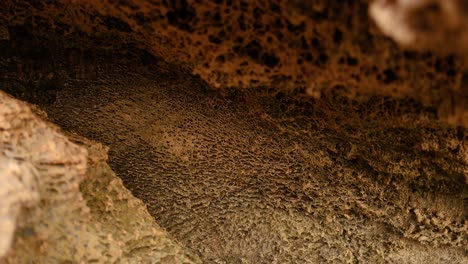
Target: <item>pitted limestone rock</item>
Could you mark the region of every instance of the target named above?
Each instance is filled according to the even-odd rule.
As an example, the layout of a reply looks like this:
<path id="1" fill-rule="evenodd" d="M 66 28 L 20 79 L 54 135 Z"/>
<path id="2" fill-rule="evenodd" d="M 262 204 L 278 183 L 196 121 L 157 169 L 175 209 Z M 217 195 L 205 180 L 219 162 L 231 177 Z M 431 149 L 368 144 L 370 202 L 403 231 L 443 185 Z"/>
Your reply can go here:
<path id="1" fill-rule="evenodd" d="M 185 252 L 178 244 L 171 241 L 148 214 L 143 204 L 132 196 L 106 164 L 106 149 L 100 145 L 75 137 L 74 142 L 81 142 L 82 146 L 73 143 L 56 128 L 42 120 L 32 112 L 26 104 L 12 98 L 0 91 L 0 179 L 2 183 L 0 187 L 0 263 L 39 263 L 72 262 L 76 263 L 96 261 L 127 263 L 154 261 L 174 261 L 178 263 L 198 263 L 197 258 Z M 87 168 L 87 151 L 84 145 L 91 151 L 89 168 Z"/>
<path id="2" fill-rule="evenodd" d="M 353 99 L 367 99 L 375 95 L 396 98 L 412 98 L 426 106 L 437 108 L 441 119 L 456 125 L 468 125 L 466 104 L 468 79 L 465 63 L 455 56 L 402 50 L 380 32 L 368 15 L 369 5 L 367 0 L 355 1 L 264 0 L 246 1 L 216 1 L 208 0 L 146 1 L 142 0 L 118 1 L 61 1 L 44 3 L 35 1 L 24 1 L 20 4 L 7 1 L 0 2 L 0 11 L 9 30 L 5 36 L 14 39 L 30 31 L 35 36 L 31 42 L 51 35 L 55 42 L 62 42 L 70 49 L 80 53 L 85 47 L 99 47 L 105 50 L 118 50 L 124 55 L 138 49 L 145 50 L 139 55 L 144 63 L 152 62 L 151 55 L 159 56 L 165 60 L 189 69 L 193 73 L 198 75 L 210 85 L 221 89 L 234 88 L 270 87 L 270 93 L 286 92 L 303 99 L 318 98 L 332 92 L 339 92 Z M 451 42 L 459 43 L 457 37 Z"/>

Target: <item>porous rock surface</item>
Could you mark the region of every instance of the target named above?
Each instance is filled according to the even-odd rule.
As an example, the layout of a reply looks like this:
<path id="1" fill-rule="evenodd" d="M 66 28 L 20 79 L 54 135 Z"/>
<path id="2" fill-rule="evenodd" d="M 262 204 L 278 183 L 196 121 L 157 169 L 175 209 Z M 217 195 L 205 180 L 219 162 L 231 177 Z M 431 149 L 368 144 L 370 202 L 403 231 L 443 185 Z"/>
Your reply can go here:
<path id="1" fill-rule="evenodd" d="M 427 112 L 412 113 L 396 107 L 407 102 L 397 101 L 386 107 L 379 104 L 353 105 L 346 101 L 326 101 L 307 106 L 316 109 L 308 117 L 298 109 L 283 110 L 292 107 L 286 101 L 273 99 L 256 91 L 248 95 L 232 95 L 229 100 L 207 90 L 197 79 L 172 72 L 168 77 L 161 73 L 154 75 L 143 68 L 124 69 L 124 73 L 108 65 L 108 70 L 99 74 L 106 79 L 93 81 L 78 79 L 57 93 L 57 102 L 43 106 L 54 121 L 67 129 L 110 145 L 110 164 L 123 179 L 126 186 L 148 205 L 149 211 L 161 226 L 185 245 L 195 251 L 208 263 L 308 263 L 357 261 L 362 262 L 402 262 L 417 263 L 429 257 L 435 263 L 463 263 L 466 259 L 467 224 L 466 219 L 466 141 L 463 132 L 433 126 L 434 118 Z M 335 110 L 339 104 L 351 104 L 341 112 Z"/>
<path id="2" fill-rule="evenodd" d="M 370 22 L 367 1 L 64 1 L 41 2 L 31 1 L 3 1 L 0 10 L 5 21 L 1 44 L 1 88 L 19 98 L 36 104 L 48 114 L 50 119 L 64 129 L 109 146 L 109 164 L 131 192 L 146 204 L 151 215 L 162 228 L 207 263 L 320 263 L 324 262 L 411 263 L 467 263 L 467 212 L 468 148 L 465 103 L 467 78 L 463 60 L 456 55 L 436 55 L 430 52 L 401 50 Z"/>
<path id="3" fill-rule="evenodd" d="M 197 258 L 185 252 L 180 246 L 169 239 L 147 212 L 145 206 L 124 188 L 120 179 L 116 177 L 106 163 L 106 149 L 101 145 L 74 136 L 74 144 L 67 137 L 59 133 L 57 129 L 36 116 L 25 103 L 19 102 L 0 91 L 0 173 L 1 177 L 0 194 L 0 263 L 88 263 L 92 262 L 109 263 L 136 263 L 151 262 L 176 263 L 198 263 Z"/>
<path id="4" fill-rule="evenodd" d="M 124 54 L 141 47 L 146 52 L 183 66 L 198 75 L 212 87 L 227 88 L 269 87 L 275 91 L 281 90 L 293 94 L 298 98 L 303 96 L 319 98 L 323 93 L 338 92 L 352 98 L 360 99 L 375 95 L 412 98 L 429 107 L 434 107 L 442 120 L 455 125 L 468 125 L 468 118 L 466 109 L 468 77 L 465 60 L 458 59 L 452 55 L 436 56 L 429 52 L 416 52 L 400 49 L 380 32 L 368 15 L 368 1 L 284 0 L 271 1 L 267 0 L 244 1 L 202 0 L 150 1 L 140 0 L 118 1 L 88 1 L 66 0 L 45 2 L 41 1 L 10 1 L 1 2 L 2 25 L 10 25 L 3 32 L 16 35 L 31 31 L 36 41 L 49 34 L 55 34 L 54 41 L 67 41 L 66 46 L 79 52 L 86 46 L 98 46 L 105 49 L 123 49 Z M 434 39 L 445 40 L 451 43 L 464 43 L 456 30 L 443 35 L 438 34 Z M 400 21 L 398 2 L 427 2 L 407 0 L 399 1 L 384 7 L 395 13 L 395 21 Z M 462 1 L 447 2 L 460 2 L 458 17 L 463 17 L 465 6 Z M 442 16 L 430 21 L 444 21 L 453 15 Z M 404 24 L 392 25 L 383 28 L 403 28 Z M 379 3 L 388 1 L 376 1 L 374 10 L 379 10 Z"/>

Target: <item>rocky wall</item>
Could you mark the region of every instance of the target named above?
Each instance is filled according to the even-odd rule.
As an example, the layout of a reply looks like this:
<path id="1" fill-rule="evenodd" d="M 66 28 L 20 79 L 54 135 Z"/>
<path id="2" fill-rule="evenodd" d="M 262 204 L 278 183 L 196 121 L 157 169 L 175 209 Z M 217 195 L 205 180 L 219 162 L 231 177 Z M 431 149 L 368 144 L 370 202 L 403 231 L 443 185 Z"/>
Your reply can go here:
<path id="1" fill-rule="evenodd" d="M 24 103 L 17 101 L 0 91 L 0 150 L 1 199 L 0 208 L 0 263 L 88 263 L 92 262 L 121 263 L 138 263 L 151 262 L 174 263 L 199 263 L 198 258 L 187 252 L 177 243 L 169 239 L 166 234 L 154 221 L 140 200 L 135 199 L 107 165 L 107 150 L 101 145 L 70 134 L 71 139 L 67 138 L 54 126 L 41 119 Z"/>
<path id="2" fill-rule="evenodd" d="M 36 218 L 53 224 L 43 228 L 54 235 L 42 242 L 31 229 L 24 228 L 17 208 L 37 208 L 54 212 L 54 207 L 37 207 L 37 197 L 14 198 L 16 209 L 8 211 L 8 223 L 19 223 L 7 261 L 14 262 L 36 258 L 45 263 L 62 258 L 72 261 L 153 262 L 203 261 L 209 263 L 289 263 L 358 262 L 421 263 L 429 259 L 435 263 L 466 263 L 467 217 L 468 146 L 466 127 L 466 73 L 462 47 L 455 45 L 443 52 L 426 36 L 424 45 L 408 45 L 417 50 L 401 48 L 385 34 L 401 42 L 382 22 L 379 13 L 389 11 L 403 24 L 410 16 L 405 4 L 422 3 L 409 8 L 414 12 L 430 3 L 438 3 L 443 15 L 440 1 L 377 1 L 369 7 L 369 1 L 197 1 L 9 1 L 0 2 L 0 89 L 22 100 L 36 105 L 36 111 L 60 127 L 71 140 L 89 151 L 87 172 L 70 178 L 80 187 L 80 192 L 72 191 L 84 212 L 78 219 Z M 84 240 L 62 235 L 71 223 L 86 231 Z M 30 185 L 13 180 L 8 190 L 31 189 Z M 24 250 L 38 243 L 51 245 L 34 251 Z M 89 240 L 94 250 L 82 248 Z M 68 205 L 60 215 L 76 207 Z M 124 188 L 112 171 L 123 181 Z"/>
<path id="3" fill-rule="evenodd" d="M 107 50 L 114 49 L 125 53 L 133 49 L 142 49 L 186 68 L 206 81 L 211 87 L 224 88 L 270 87 L 273 93 L 280 91 L 291 93 L 297 98 L 304 97 L 318 98 L 325 93 L 341 93 L 351 98 L 366 99 L 373 95 L 412 98 L 429 107 L 434 107 L 442 120 L 454 125 L 466 124 L 467 73 L 464 60 L 450 54 L 451 48 L 443 55 L 437 56 L 430 52 L 417 52 L 400 48 L 382 34 L 369 17 L 368 1 L 222 1 L 201 0 L 195 1 L 178 0 L 174 1 L 91 1 L 64 0 L 60 1 L 2 1 L 2 10 L 4 39 L 26 31 L 40 39 L 51 34 L 71 48 L 77 49 L 95 45 Z M 386 13 L 378 10 L 388 10 L 403 14 L 404 8 L 379 8 L 378 0 L 374 5 L 374 14 L 381 25 Z M 453 43 L 461 43 L 456 30 L 433 38 Z M 396 30 L 405 26 L 404 22 L 385 26 Z M 460 5 L 455 7 L 459 12 L 457 17 L 463 17 L 463 0 Z M 438 20 L 436 15 L 433 21 L 443 21 L 447 17 L 456 17 L 443 13 Z M 429 33 L 419 43 L 431 43 Z M 447 34 L 454 37 L 443 38 Z M 463 20 L 456 22 L 464 25 Z"/>

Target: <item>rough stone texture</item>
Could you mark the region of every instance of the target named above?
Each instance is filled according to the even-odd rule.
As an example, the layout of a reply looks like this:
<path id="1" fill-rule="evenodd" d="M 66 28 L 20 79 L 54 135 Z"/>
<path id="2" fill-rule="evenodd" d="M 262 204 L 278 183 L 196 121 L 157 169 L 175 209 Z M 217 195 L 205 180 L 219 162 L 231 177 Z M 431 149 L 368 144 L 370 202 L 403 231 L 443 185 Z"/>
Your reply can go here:
<path id="1" fill-rule="evenodd" d="M 162 228 L 208 263 L 319 263 L 323 262 L 412 263 L 467 263 L 467 215 L 468 145 L 463 99 L 466 95 L 464 62 L 455 56 L 401 50 L 369 22 L 367 1 L 92 1 L 53 1 L 42 4 L 32 1 L 5 1 L 0 3 L 7 30 L 1 30 L 0 88 L 45 110 L 53 122 L 65 129 L 109 146 L 109 164 L 131 192 L 147 205 L 150 213 Z"/>
<path id="2" fill-rule="evenodd" d="M 116 177 L 106 163 L 106 149 L 101 145 L 76 137 L 81 146 L 71 142 L 55 128 L 41 120 L 24 104 L 0 92 L 0 172 L 2 184 L 0 186 L 1 201 L 0 206 L 0 263 L 84 263 L 97 262 L 128 263 L 160 262 L 167 263 L 197 263 L 197 258 L 184 252 L 180 246 L 169 239 L 147 212 L 145 206 L 124 188 L 120 179 Z M 88 170 L 86 162 L 88 155 L 84 145 L 90 152 Z"/>
<path id="3" fill-rule="evenodd" d="M 31 122 L 31 112 L 26 108 L 22 107 L 22 103 L 7 97 L 2 91 L 0 94 L 0 124 L 1 134 L 0 149 L 2 149 L 0 163 L 0 179 L 2 183 L 0 191 L 0 257 L 4 256 L 10 248 L 16 226 L 17 218 L 21 211 L 22 207 L 30 207 L 37 206 L 39 199 L 38 172 L 32 163 L 44 163 L 44 155 L 40 155 L 44 148 L 43 146 L 36 147 L 36 152 L 29 151 L 28 146 L 38 138 L 31 134 L 31 128 L 24 128 L 27 121 Z M 70 154 L 77 157 L 75 162 L 78 168 L 85 166 L 85 154 L 82 149 L 74 148 L 69 148 Z M 24 161 L 29 157 L 35 158 L 32 162 Z M 76 175 L 76 168 L 70 170 Z M 65 160 L 67 167 L 70 162 Z M 48 142 L 44 142 L 46 147 Z M 22 128 L 26 131 L 21 132 Z"/>
<path id="4" fill-rule="evenodd" d="M 10 1 L 0 3 L 4 22 L 13 38 L 30 30 L 37 41 L 52 33 L 56 42 L 65 41 L 68 49 L 83 52 L 86 46 L 99 46 L 105 49 L 121 49 L 123 54 L 142 48 L 147 53 L 152 53 L 176 64 L 180 64 L 197 74 L 211 86 L 220 88 L 233 87 L 237 88 L 268 87 L 294 94 L 296 98 L 304 96 L 319 98 L 323 93 L 340 92 L 351 98 L 360 99 L 375 95 L 412 98 L 426 106 L 436 108 L 441 119 L 451 124 L 467 124 L 468 78 L 465 62 L 451 55 L 435 56 L 428 52 L 414 52 L 401 50 L 379 32 L 369 18 L 367 1 L 343 1 L 339 0 L 293 1 L 282 0 L 230 1 L 196 0 L 158 1 L 133 0 L 125 1 L 89 1 L 67 0 L 45 2 L 35 1 Z"/>
<path id="5" fill-rule="evenodd" d="M 288 103 L 292 98 L 273 98 L 258 89 L 224 98 L 209 90 L 200 80 L 160 62 L 157 74 L 152 67 L 120 63 L 95 65 L 99 70 L 95 79 L 81 78 L 71 80 L 61 89 L 38 98 L 39 90 L 24 98 L 34 100 L 48 112 L 53 121 L 66 129 L 110 145 L 110 164 L 132 192 L 146 203 L 150 212 L 160 225 L 187 247 L 193 250 L 207 263 L 336 262 L 399 262 L 417 263 L 429 257 L 435 263 L 465 263 L 467 256 L 466 188 L 467 150 L 466 132 L 462 129 L 443 128 L 438 125 L 432 112 L 408 101 L 394 101 L 385 105 L 375 99 L 364 104 L 323 98 L 306 107 Z M 80 65 L 90 70 L 91 65 Z"/>

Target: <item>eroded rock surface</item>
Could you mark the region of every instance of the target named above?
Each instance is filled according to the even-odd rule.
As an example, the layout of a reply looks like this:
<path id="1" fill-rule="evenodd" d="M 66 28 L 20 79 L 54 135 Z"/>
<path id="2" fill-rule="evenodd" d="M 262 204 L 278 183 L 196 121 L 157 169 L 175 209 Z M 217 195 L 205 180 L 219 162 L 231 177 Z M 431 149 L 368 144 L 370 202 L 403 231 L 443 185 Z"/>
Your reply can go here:
<path id="1" fill-rule="evenodd" d="M 56 1 L 48 3 L 4 1 L 0 3 L 4 29 L 0 28 L 0 67 L 1 88 L 19 98 L 36 104 L 47 113 L 52 121 L 66 130 L 99 142 L 109 147 L 109 164 L 133 195 L 142 200 L 157 223 L 173 237 L 208 263 L 275 263 L 360 262 L 421 263 L 429 259 L 435 263 L 466 263 L 468 231 L 467 213 L 468 147 L 466 125 L 466 72 L 463 60 L 456 56 L 402 50 L 369 22 L 367 1 L 136 1 Z M 127 223 L 133 223 L 123 214 L 105 214 L 100 211 L 96 214 Z M 92 202 L 101 209 L 107 197 L 98 197 Z M 96 192 L 89 184 L 89 194 Z"/>
<path id="2" fill-rule="evenodd" d="M 416 52 L 400 49 L 380 32 L 368 16 L 368 1 L 326 1 L 288 1 L 284 0 L 228 1 L 199 0 L 155 1 L 136 0 L 124 1 L 77 1 L 64 0 L 51 2 L 25 1 L 1 1 L 0 6 L 6 28 L 4 38 L 32 37 L 31 41 L 37 41 L 52 33 L 55 44 L 62 42 L 67 48 L 79 53 L 85 59 L 89 54 L 83 53 L 86 47 L 97 47 L 126 54 L 143 48 L 143 61 L 149 63 L 153 54 L 179 65 L 198 75 L 212 87 L 229 88 L 271 87 L 272 93 L 279 91 L 290 93 L 297 98 L 311 96 L 317 98 L 324 94 L 338 92 L 357 100 L 377 95 L 395 98 L 411 98 L 426 106 L 436 108 L 440 118 L 453 125 L 468 124 L 467 108 L 468 78 L 465 62 L 450 54 L 437 56 L 429 52 Z M 449 39 L 438 35 L 437 39 L 458 43 L 457 33 Z"/>
<path id="3" fill-rule="evenodd" d="M 198 263 L 197 258 L 186 253 L 178 244 L 171 241 L 148 214 L 145 206 L 124 188 L 120 179 L 116 177 L 106 163 L 106 149 L 100 145 L 77 137 L 73 139 L 80 142 L 81 147 L 72 142 L 53 127 L 33 114 L 27 105 L 0 92 L 0 172 L 2 184 L 0 186 L 1 202 L 0 229 L 0 263 L 54 263 L 67 262 L 78 263 L 87 262 L 138 263 L 158 261 L 169 263 Z M 88 153 L 86 149 L 90 150 L 88 168 L 87 163 Z"/>
<path id="4" fill-rule="evenodd" d="M 81 78 L 69 80 L 64 88 L 38 98 L 36 94 L 28 95 L 46 110 L 52 120 L 65 129 L 101 142 L 110 147 L 110 164 L 135 196 L 142 200 L 158 223 L 184 245 L 194 251 L 206 262 L 246 263 L 347 261 L 384 262 L 417 262 L 429 257 L 436 263 L 463 263 L 466 259 L 467 224 L 466 219 L 466 132 L 462 129 L 440 127 L 433 112 L 409 101 L 384 102 L 377 99 L 361 104 L 343 99 L 323 98 L 309 105 L 292 104 L 292 97 L 274 98 L 258 89 L 223 97 L 208 88 L 202 81 L 163 63 L 159 63 L 159 72 L 155 73 L 153 67 L 119 64 L 98 64 L 98 79 Z"/>

